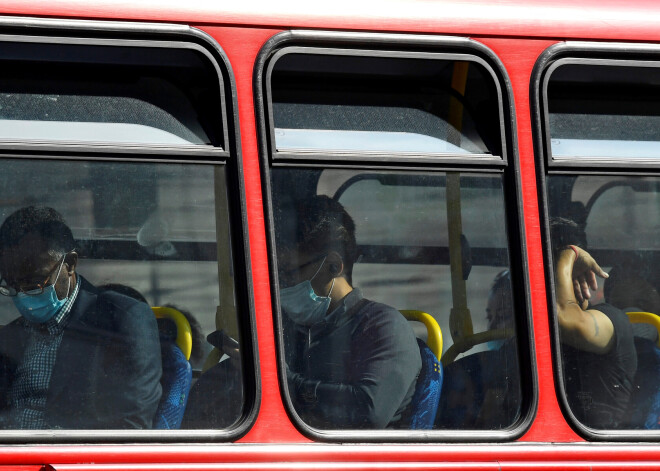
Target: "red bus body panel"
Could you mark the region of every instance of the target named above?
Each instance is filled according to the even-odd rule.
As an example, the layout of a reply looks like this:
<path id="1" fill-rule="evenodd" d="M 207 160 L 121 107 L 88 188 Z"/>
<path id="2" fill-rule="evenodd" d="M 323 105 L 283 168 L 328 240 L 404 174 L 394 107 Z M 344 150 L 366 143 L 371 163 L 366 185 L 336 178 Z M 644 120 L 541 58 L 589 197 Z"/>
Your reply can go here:
<path id="1" fill-rule="evenodd" d="M 530 115 L 530 76 L 540 54 L 550 46 L 564 40 L 592 40 L 649 42 L 660 41 L 660 4 L 654 0 L 629 2 L 600 0 L 584 1 L 577 7 L 574 1 L 385 1 L 360 3 L 353 0 L 317 2 L 282 1 L 278 2 L 145 0 L 135 2 L 66 0 L 2 0 L 0 12 L 7 19 L 17 17 L 179 23 L 199 28 L 219 43 L 230 61 L 236 84 L 246 198 L 260 374 L 262 392 L 258 417 L 249 432 L 235 444 L 43 445 L 7 445 L 0 448 L 0 471 L 36 471 L 45 465 L 59 471 L 307 469 L 463 469 L 467 470 L 570 469 L 660 469 L 660 444 L 587 443 L 571 429 L 560 410 L 555 387 L 542 252 L 536 172 Z M 538 411 L 530 429 L 514 444 L 318 444 L 303 436 L 290 421 L 282 401 L 277 369 L 259 155 L 254 107 L 253 78 L 255 59 L 266 41 L 282 30 L 307 29 L 452 35 L 470 37 L 492 49 L 504 65 L 512 84 L 515 112 L 531 297 L 538 385 Z"/>

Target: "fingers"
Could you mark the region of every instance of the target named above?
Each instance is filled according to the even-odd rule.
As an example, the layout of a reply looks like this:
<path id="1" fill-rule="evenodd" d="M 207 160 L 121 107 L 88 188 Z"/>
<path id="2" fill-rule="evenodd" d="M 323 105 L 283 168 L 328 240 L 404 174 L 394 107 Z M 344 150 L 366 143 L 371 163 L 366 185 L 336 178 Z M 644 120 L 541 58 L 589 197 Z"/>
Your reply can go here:
<path id="1" fill-rule="evenodd" d="M 591 271 L 586 274 L 586 282 L 589 288 L 595 291 L 597 291 L 598 287 L 597 279 L 596 278 L 596 274 L 592 271 Z"/>
<path id="2" fill-rule="evenodd" d="M 604 279 L 609 278 L 609 276 L 594 260 L 592 270 L 593 273 Z"/>
<path id="3" fill-rule="evenodd" d="M 581 305 L 584 300 L 581 289 L 581 286 L 578 280 L 574 278 L 572 281 L 573 281 L 573 287 L 575 296 L 577 301 L 578 301 Z"/>
<path id="4" fill-rule="evenodd" d="M 579 249 L 580 251 L 580 256 L 575 265 L 579 271 L 585 270 L 593 273 L 598 276 L 602 278 L 608 278 L 609 276 L 599 265 L 591 255 L 583 249 Z M 592 285 L 592 289 L 597 289 L 597 285 Z"/>
<path id="5" fill-rule="evenodd" d="M 579 258 L 574 266 L 573 286 L 576 299 L 581 305 L 592 297 L 591 293 L 592 289 L 594 292 L 598 290 L 597 276 L 603 278 L 610 277 L 586 251 L 581 250 Z"/>
<path id="6" fill-rule="evenodd" d="M 591 298 L 590 287 L 589 281 L 586 275 L 581 275 L 578 277 L 578 281 L 581 289 L 583 299 L 587 299 L 587 300 Z M 589 274 L 593 275 L 592 273 Z M 596 288 L 597 290 L 597 285 Z"/>

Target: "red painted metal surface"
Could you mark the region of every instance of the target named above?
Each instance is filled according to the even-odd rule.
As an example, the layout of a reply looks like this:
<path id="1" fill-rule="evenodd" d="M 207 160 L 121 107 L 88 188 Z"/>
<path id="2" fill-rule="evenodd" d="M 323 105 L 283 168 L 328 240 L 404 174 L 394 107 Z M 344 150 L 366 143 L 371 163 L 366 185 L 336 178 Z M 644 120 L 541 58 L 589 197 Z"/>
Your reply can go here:
<path id="1" fill-rule="evenodd" d="M 265 29 L 243 28 L 216 28 L 211 27 L 203 29 L 216 38 L 225 51 L 231 63 L 236 82 L 239 116 L 241 127 L 241 141 L 247 205 L 254 292 L 255 312 L 258 319 L 257 331 L 262 390 L 260 413 L 255 425 L 242 441 L 267 443 L 271 442 L 308 441 L 292 425 L 286 413 L 281 399 L 276 360 L 276 349 L 274 341 L 267 256 L 259 159 L 255 122 L 252 75 L 256 57 L 264 42 L 279 31 Z"/>
<path id="2" fill-rule="evenodd" d="M 537 197 L 536 173 L 530 114 L 530 101 L 529 86 L 532 70 L 538 56 L 555 41 L 504 39 L 485 39 L 479 40 L 492 49 L 504 63 L 513 88 L 517 119 L 519 157 L 525 225 L 535 343 L 539 398 L 537 416 L 529 432 L 522 439 L 526 441 L 572 441 L 581 440 L 566 423 L 558 405 L 553 376 L 554 367 L 551 355 L 550 330 L 545 287 L 545 274 L 541 268 L 544 264 L 541 243 L 539 212 Z"/>
<path id="3" fill-rule="evenodd" d="M 110 0 L 98 0 L 91 2 L 80 0 L 30 0 L 4 0 L 0 4 L 0 14 L 96 19 L 179 22 L 191 24 L 255 25 L 279 27 L 367 30 L 410 32 L 443 32 L 447 34 L 505 36 L 548 37 L 582 39 L 640 40 L 652 41 L 660 39 L 660 6 L 656 0 L 640 0 L 633 2 L 622 0 L 583 0 L 579 2 L 567 0 L 382 0 L 377 2 L 344 0 L 311 3 L 298 0 L 287 0 L 272 2 L 253 0 L 229 2 L 162 0 L 144 0 L 137 2 Z"/>
<path id="4" fill-rule="evenodd" d="M 623 1 L 588 1 L 577 7 L 570 0 L 552 1 L 381 1 L 376 4 L 342 0 L 315 5 L 314 11 L 304 10 L 309 2 L 201 2 L 173 0 L 122 2 L 109 0 L 89 1 L 2 0 L 0 14 L 43 17 L 175 22 L 191 24 L 213 36 L 227 54 L 235 77 L 238 102 L 249 231 L 262 393 L 258 418 L 251 430 L 237 444 L 151 445 L 0 446 L 0 471 L 39 471 L 45 463 L 60 471 L 178 470 L 281 469 L 480 469 L 585 469 L 660 469 L 660 444 L 588 444 L 566 423 L 558 404 L 553 377 L 549 320 L 547 308 L 530 114 L 529 80 L 535 62 L 544 49 L 566 38 L 649 41 L 660 41 L 660 5 L 655 1 L 636 2 L 634 7 Z M 538 413 L 530 429 L 516 444 L 352 444 L 313 444 L 292 425 L 281 400 L 271 306 L 260 170 L 253 97 L 253 70 L 256 57 L 264 42 L 282 30 L 294 27 L 398 32 L 455 34 L 472 37 L 491 48 L 503 62 L 512 83 L 517 120 L 517 133 L 524 212 L 539 393 Z"/>
<path id="5" fill-rule="evenodd" d="M 323 467 L 332 462 L 336 468 L 342 468 L 345 463 L 354 465 L 376 463 L 380 468 L 405 466 L 413 463 L 439 465 L 446 463 L 457 469 L 462 464 L 478 464 L 489 465 L 496 462 L 507 469 L 559 469 L 563 466 L 593 466 L 597 469 L 622 469 L 626 466 L 642 465 L 644 469 L 660 469 L 660 448 L 656 445 L 622 444 L 611 445 L 538 443 L 534 444 L 391 445 L 267 444 L 184 445 L 146 445 L 39 446 L 3 447 L 0 453 L 0 462 L 6 465 L 12 464 L 49 463 L 56 470 L 139 470 L 222 469 L 225 464 L 247 469 L 271 466 L 279 467 L 303 463 L 309 468 Z"/>

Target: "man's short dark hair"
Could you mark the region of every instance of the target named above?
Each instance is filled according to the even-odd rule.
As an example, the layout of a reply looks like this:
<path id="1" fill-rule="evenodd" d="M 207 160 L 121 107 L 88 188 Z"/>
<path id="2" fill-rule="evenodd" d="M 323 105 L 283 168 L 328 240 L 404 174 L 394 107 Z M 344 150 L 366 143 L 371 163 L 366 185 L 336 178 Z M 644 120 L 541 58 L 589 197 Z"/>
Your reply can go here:
<path id="1" fill-rule="evenodd" d="M 63 218 L 55 209 L 48 207 L 27 206 L 18 210 L 8 216 L 0 227 L 0 257 L 4 255 L 4 251 L 18 245 L 25 236 L 32 234 L 39 236 L 45 242 L 48 251 L 61 256 L 75 249 L 75 241 L 71 230 L 66 224 Z"/>
<path id="2" fill-rule="evenodd" d="M 550 235 L 551 239 L 553 260 L 557 260 L 560 251 L 570 245 L 574 245 L 586 249 L 586 234 L 583 227 L 570 219 L 561 217 L 551 217 L 549 221 L 550 223 Z"/>
<path id="3" fill-rule="evenodd" d="M 318 195 L 300 202 L 294 207 L 281 207 L 276 213 L 277 242 L 279 249 L 297 249 L 302 252 L 322 255 L 332 251 L 339 253 L 343 260 L 347 280 L 351 283 L 352 268 L 357 256 L 357 248 L 354 221 L 339 202 L 326 196 Z"/>

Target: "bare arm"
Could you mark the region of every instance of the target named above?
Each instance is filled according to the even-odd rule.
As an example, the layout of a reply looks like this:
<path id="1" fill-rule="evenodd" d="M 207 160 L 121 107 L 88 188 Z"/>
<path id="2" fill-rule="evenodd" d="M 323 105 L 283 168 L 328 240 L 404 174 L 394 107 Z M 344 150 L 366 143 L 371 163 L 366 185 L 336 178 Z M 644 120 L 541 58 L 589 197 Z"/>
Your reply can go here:
<path id="1" fill-rule="evenodd" d="M 562 342 L 580 350 L 601 354 L 609 352 L 614 342 L 614 329 L 611 320 L 603 313 L 594 309 L 585 309 L 587 301 L 590 297 L 590 289 L 597 289 L 596 276 L 609 277 L 588 253 L 582 249 L 576 248 L 577 254 L 570 248 L 562 251 L 557 262 L 556 272 L 557 302 L 557 311 Z"/>

